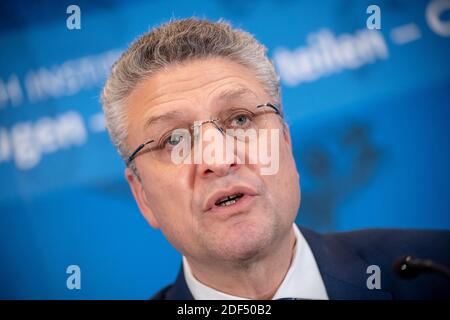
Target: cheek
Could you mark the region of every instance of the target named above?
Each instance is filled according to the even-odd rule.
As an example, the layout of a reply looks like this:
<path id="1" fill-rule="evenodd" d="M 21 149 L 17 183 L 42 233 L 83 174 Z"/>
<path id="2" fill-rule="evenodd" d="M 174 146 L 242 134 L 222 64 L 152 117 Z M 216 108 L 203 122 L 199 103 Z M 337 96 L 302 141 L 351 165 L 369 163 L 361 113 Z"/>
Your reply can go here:
<path id="1" fill-rule="evenodd" d="M 278 197 L 281 201 L 280 205 L 287 206 L 283 209 L 291 210 L 296 212 L 300 203 L 300 191 L 299 178 L 295 162 L 290 148 L 289 148 L 287 144 L 281 146 L 280 151 L 280 165 L 278 173 L 272 176 L 267 176 L 271 180 L 272 190 Z"/>
<path id="2" fill-rule="evenodd" d="M 148 196 L 149 204 L 153 214 L 157 220 L 161 231 L 169 242 L 180 252 L 186 252 L 185 247 L 195 247 L 195 233 L 196 225 L 193 218 L 194 214 L 191 209 L 192 196 L 193 196 L 192 190 L 189 186 L 189 179 L 187 174 L 183 172 L 177 172 L 177 174 L 169 174 L 168 170 L 160 171 L 167 174 L 154 174 L 149 181 L 154 181 L 148 191 Z M 173 176 L 177 178 L 172 179 L 168 178 Z"/>
<path id="3" fill-rule="evenodd" d="M 171 174 L 166 170 L 157 170 L 156 174 L 151 175 L 145 177 L 146 185 L 149 188 L 146 188 L 149 205 L 153 213 L 161 223 L 168 224 L 175 224 L 189 214 L 191 192 L 187 185 L 187 181 L 182 174 Z"/>

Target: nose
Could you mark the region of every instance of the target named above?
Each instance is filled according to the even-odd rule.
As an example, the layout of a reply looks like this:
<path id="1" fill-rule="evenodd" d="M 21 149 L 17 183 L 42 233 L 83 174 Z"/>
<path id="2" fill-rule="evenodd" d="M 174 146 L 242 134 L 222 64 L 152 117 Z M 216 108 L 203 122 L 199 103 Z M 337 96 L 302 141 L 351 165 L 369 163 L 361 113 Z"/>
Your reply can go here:
<path id="1" fill-rule="evenodd" d="M 205 178 L 214 176 L 217 177 L 222 177 L 227 176 L 231 172 L 236 169 L 237 169 L 238 165 L 237 163 L 233 163 L 229 164 L 200 164 L 198 169 L 201 176 Z"/>
<path id="2" fill-rule="evenodd" d="M 203 140 L 201 144 L 202 148 L 198 148 L 197 152 L 200 152 L 201 161 L 197 166 L 197 171 L 203 178 L 212 177 L 222 177 L 227 175 L 234 170 L 238 169 L 239 165 L 235 151 L 233 138 L 231 136 L 227 136 L 223 128 L 215 121 L 207 121 L 202 123 L 201 130 L 202 135 L 199 139 Z M 217 152 L 222 152 L 222 154 L 217 154 Z M 207 130 L 213 130 L 208 132 Z"/>

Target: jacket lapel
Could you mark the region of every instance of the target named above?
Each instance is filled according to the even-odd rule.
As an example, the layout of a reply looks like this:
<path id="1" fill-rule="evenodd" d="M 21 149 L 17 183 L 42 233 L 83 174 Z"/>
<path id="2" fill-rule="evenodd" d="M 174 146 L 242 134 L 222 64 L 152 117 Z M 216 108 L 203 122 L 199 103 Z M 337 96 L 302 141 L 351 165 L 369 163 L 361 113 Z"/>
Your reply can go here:
<path id="1" fill-rule="evenodd" d="M 181 267 L 176 280 L 172 287 L 168 290 L 165 296 L 165 299 L 170 300 L 194 300 L 194 299 L 189 289 L 185 280 L 184 273 L 182 265 Z"/>
<path id="2" fill-rule="evenodd" d="M 330 299 L 347 300 L 355 300 L 392 299 L 391 293 L 380 289 L 373 289 L 371 290 L 367 288 L 367 279 L 370 275 L 366 273 L 367 268 L 369 265 L 361 256 L 357 254 L 356 250 L 335 238 L 333 239 L 329 236 L 321 235 L 315 232 L 305 228 L 300 228 L 312 251 L 318 266 L 328 294 Z"/>

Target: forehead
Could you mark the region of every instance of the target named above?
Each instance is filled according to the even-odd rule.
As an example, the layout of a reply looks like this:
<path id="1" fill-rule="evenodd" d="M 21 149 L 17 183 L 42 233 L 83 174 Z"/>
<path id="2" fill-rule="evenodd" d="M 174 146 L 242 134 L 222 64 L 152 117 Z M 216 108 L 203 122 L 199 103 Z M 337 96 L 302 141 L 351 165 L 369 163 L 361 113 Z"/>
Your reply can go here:
<path id="1" fill-rule="evenodd" d="M 131 113 L 145 114 L 155 112 L 160 112 L 165 109 L 169 110 L 174 106 L 183 107 L 195 106 L 197 110 L 203 108 L 208 108 L 209 104 L 220 99 L 229 99 L 252 95 L 256 98 L 267 98 L 267 94 L 261 84 L 250 69 L 238 64 L 222 58 L 211 58 L 191 61 L 171 66 L 153 75 L 139 84 L 133 91 L 128 100 L 128 106 Z"/>

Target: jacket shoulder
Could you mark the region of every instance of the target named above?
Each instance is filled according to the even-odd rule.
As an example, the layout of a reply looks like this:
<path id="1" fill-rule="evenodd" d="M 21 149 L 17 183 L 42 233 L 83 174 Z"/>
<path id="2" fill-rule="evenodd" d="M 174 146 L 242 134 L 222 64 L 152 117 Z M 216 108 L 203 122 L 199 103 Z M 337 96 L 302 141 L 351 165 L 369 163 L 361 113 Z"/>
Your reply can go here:
<path id="1" fill-rule="evenodd" d="M 392 270 L 393 263 L 401 257 L 409 255 L 422 259 L 429 259 L 446 266 L 450 266 L 450 256 L 447 251 L 450 246 L 450 231 L 440 230 L 394 229 L 369 229 L 354 231 L 318 234 L 313 231 L 301 229 L 311 246 L 319 267 L 324 272 L 322 276 L 332 275 L 336 279 L 352 280 L 357 279 L 357 285 L 366 286 L 367 276 L 366 268 L 372 265 L 378 266 L 381 273 L 381 286 L 383 290 L 390 293 L 393 299 L 450 299 L 450 287 L 445 278 L 435 273 L 424 273 L 413 279 L 408 280 L 397 277 Z M 335 299 L 346 295 L 342 292 L 335 289 Z M 339 286 L 343 285 L 341 280 Z"/>
<path id="2" fill-rule="evenodd" d="M 366 229 L 356 231 L 332 233 L 326 234 L 323 236 L 330 241 L 335 240 L 344 243 L 353 247 L 363 256 L 369 256 L 372 254 L 379 253 L 385 256 L 406 255 L 412 255 L 421 258 L 429 258 L 445 264 L 450 264 L 450 259 L 447 253 L 450 246 L 450 231 L 444 230 L 429 230 L 407 229 Z"/>

